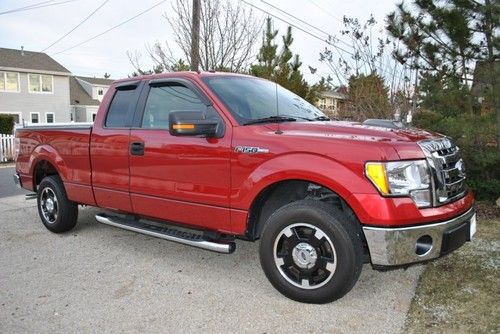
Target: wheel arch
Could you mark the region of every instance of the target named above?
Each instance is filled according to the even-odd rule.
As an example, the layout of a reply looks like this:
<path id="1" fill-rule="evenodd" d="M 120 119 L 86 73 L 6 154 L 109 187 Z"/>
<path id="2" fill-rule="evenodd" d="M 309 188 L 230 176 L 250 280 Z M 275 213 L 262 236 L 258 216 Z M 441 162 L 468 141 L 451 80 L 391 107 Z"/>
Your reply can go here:
<path id="1" fill-rule="evenodd" d="M 358 219 L 351 206 L 346 199 L 333 189 L 325 185 L 306 178 L 299 179 L 295 178 L 285 179 L 270 184 L 260 191 L 253 201 L 249 209 L 247 227 L 245 233 L 245 237 L 250 240 L 255 240 L 259 239 L 265 223 L 272 213 L 281 207 L 292 202 L 304 199 L 312 199 L 327 202 L 339 208 L 346 216 L 351 224 L 355 224 L 361 236 L 363 236 L 362 229 Z"/>
<path id="2" fill-rule="evenodd" d="M 41 145 L 36 147 L 34 151 L 32 152 L 30 160 L 31 160 L 30 164 L 32 167 L 30 173 L 32 177 L 33 186 L 33 190 L 36 191 L 38 186 L 44 177 L 51 175 L 57 175 L 64 181 L 67 177 L 68 170 L 66 165 L 64 161 L 58 152 L 52 146 L 48 145 Z"/>

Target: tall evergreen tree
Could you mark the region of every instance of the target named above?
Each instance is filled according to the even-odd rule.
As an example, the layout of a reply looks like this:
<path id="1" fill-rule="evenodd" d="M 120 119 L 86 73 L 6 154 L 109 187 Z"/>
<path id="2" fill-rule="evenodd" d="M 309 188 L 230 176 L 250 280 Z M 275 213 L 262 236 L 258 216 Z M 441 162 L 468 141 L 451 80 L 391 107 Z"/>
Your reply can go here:
<path id="1" fill-rule="evenodd" d="M 310 86 L 304 78 L 300 68 L 302 65 L 299 55 L 293 53 L 290 48 L 293 42 L 292 30 L 289 26 L 286 33 L 282 38 L 282 48 L 278 53 L 278 45 L 274 42 L 278 34 L 278 30 L 274 30 L 271 19 L 267 17 L 262 45 L 257 58 L 257 64 L 253 64 L 250 69 L 250 73 L 255 76 L 264 78 L 275 82 L 291 91 L 312 103 L 316 101 L 320 92 L 325 89 L 325 81 L 321 80 L 318 84 Z"/>
<path id="2" fill-rule="evenodd" d="M 497 0 L 413 0 L 409 7 L 403 2 L 397 5 L 397 9 L 387 16 L 387 29 L 394 38 L 402 42 L 403 48 L 393 54 L 399 61 L 419 70 L 424 74 L 425 85 L 439 87 L 441 82 L 445 83 L 439 93 L 444 97 L 455 87 L 457 93 L 462 94 L 466 104 L 462 110 L 473 113 L 473 100 L 469 90 L 469 82 L 472 77 L 472 70 L 478 61 L 485 61 L 489 70 L 488 75 L 484 79 L 491 88 L 490 102 L 497 115 L 497 145 L 500 151 L 500 111 L 498 97 L 498 75 L 495 64 L 498 60 L 500 40 L 498 35 L 500 11 Z M 424 91 L 423 98 L 431 97 L 436 100 L 436 91 Z M 439 104 L 444 106 L 449 102 L 444 100 Z M 457 79 L 460 84 L 457 88 Z"/>

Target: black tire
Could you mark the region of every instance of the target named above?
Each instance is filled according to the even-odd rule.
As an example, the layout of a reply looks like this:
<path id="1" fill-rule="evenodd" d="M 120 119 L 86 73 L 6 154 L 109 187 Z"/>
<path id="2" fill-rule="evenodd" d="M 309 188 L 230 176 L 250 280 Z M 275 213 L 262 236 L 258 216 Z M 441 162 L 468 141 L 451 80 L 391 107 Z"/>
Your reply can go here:
<path id="1" fill-rule="evenodd" d="M 37 195 L 37 205 L 40 218 L 47 229 L 55 233 L 62 233 L 70 230 L 76 225 L 78 217 L 78 205 L 67 198 L 66 192 L 63 184 L 59 176 L 53 175 L 44 178 L 38 186 Z"/>
<path id="2" fill-rule="evenodd" d="M 261 236 L 259 252 L 261 265 L 268 279 L 277 290 L 287 297 L 300 302 L 320 304 L 330 302 L 340 298 L 350 291 L 358 279 L 362 269 L 363 259 L 363 249 L 361 239 L 356 230 L 356 223 L 351 221 L 339 210 L 325 203 L 312 200 L 301 200 L 283 206 L 270 216 L 265 225 Z"/>

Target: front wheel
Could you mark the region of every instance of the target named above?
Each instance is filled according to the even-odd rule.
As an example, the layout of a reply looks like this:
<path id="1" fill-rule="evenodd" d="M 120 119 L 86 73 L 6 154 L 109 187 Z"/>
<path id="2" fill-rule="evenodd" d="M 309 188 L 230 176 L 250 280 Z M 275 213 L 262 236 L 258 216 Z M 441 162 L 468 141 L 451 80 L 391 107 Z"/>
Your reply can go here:
<path id="1" fill-rule="evenodd" d="M 260 261 L 266 275 L 274 287 L 284 295 L 294 300 L 309 303 L 326 303 L 340 298 L 352 289 L 362 270 L 363 250 L 361 241 L 354 224 L 340 211 L 325 203 L 311 200 L 301 200 L 284 206 L 276 211 L 267 221 L 261 236 L 260 247 Z"/>
<path id="2" fill-rule="evenodd" d="M 43 179 L 38 187 L 37 196 L 37 201 L 38 211 L 41 219 L 46 228 L 55 233 L 61 233 L 71 230 L 76 224 L 78 216 L 78 205 L 68 199 L 61 179 L 57 176 L 53 175 L 54 176 L 48 176 Z"/>

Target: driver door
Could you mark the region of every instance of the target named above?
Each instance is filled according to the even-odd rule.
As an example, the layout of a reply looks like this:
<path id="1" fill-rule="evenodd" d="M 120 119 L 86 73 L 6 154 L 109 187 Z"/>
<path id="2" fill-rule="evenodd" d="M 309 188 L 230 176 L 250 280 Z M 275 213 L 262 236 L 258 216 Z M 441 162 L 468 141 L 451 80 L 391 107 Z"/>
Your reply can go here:
<path id="1" fill-rule="evenodd" d="M 167 80 L 150 82 L 146 89 L 142 113 L 135 120 L 130 135 L 130 196 L 134 214 L 189 225 L 193 227 L 231 231 L 229 203 L 230 181 L 230 154 L 231 150 L 230 127 L 225 126 L 226 132 L 222 138 L 208 138 L 184 136 L 174 136 L 169 133 L 169 113 L 173 111 L 193 111 L 203 113 L 210 113 L 212 117 L 221 117 L 208 100 L 189 80 Z"/>

